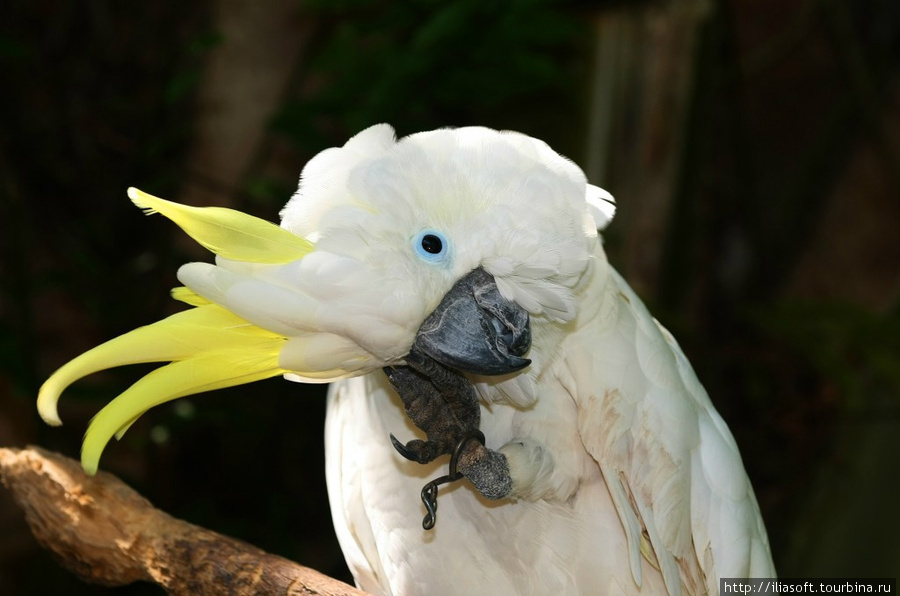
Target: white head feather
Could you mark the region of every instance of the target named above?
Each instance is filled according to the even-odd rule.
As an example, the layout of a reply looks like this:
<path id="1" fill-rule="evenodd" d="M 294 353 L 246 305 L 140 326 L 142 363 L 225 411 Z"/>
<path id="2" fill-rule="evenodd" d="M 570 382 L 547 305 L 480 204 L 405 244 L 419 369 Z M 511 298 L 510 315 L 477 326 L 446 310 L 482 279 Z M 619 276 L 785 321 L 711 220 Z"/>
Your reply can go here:
<path id="1" fill-rule="evenodd" d="M 257 325 L 283 330 L 291 339 L 281 359 L 282 367 L 307 371 L 312 363 L 322 369 L 321 380 L 361 373 L 402 360 L 412 344 L 418 327 L 456 281 L 479 265 L 494 276 L 501 293 L 537 317 L 560 322 L 571 320 L 577 312 L 574 290 L 586 268 L 600 227 L 607 225 L 614 211 L 609 193 L 588 185 L 582 170 L 538 140 L 522 134 L 472 127 L 424 132 L 396 140 L 392 127 L 382 124 L 365 129 L 341 147 L 321 151 L 304 168 L 298 190 L 281 212 L 283 228 L 316 243 L 314 252 L 288 265 L 251 265 L 218 259 L 217 264 L 226 272 L 200 271 L 202 264 L 187 265 L 179 274 L 186 285 Z M 444 259 L 424 260 L 414 248 L 418 236 L 427 230 L 440 234 L 448 244 Z M 267 287 L 274 286 L 283 298 L 274 309 Z"/>
<path id="2" fill-rule="evenodd" d="M 283 227 L 316 242 L 318 251 L 328 251 L 369 262 L 390 258 L 389 265 L 406 264 L 409 271 L 435 279 L 435 293 L 427 299 L 432 309 L 453 281 L 480 265 L 496 277 L 502 293 L 536 315 L 544 315 L 557 320 L 570 320 L 575 312 L 571 292 L 588 259 L 588 240 L 611 220 L 614 210 L 611 194 L 587 184 L 582 170 L 540 141 L 515 132 L 501 132 L 479 127 L 437 130 L 417 134 L 395 141 L 393 128 L 382 123 L 360 132 L 341 148 L 331 148 L 314 157 L 303 170 L 299 189 L 281 213 Z M 424 229 L 440 230 L 452 243 L 452 260 L 440 268 L 422 262 L 410 248 L 417 234 Z"/>

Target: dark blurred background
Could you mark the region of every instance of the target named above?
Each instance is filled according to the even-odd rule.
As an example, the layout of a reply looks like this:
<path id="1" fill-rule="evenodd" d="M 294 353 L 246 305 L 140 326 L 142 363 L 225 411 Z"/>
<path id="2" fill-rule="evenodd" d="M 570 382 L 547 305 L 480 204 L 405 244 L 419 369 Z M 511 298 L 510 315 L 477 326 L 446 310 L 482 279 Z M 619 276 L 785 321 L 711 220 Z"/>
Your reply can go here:
<path id="1" fill-rule="evenodd" d="M 900 4 L 894 0 L 674 0 L 667 2 L 580 2 L 460 0 L 307 0 L 147 2 L 37 0 L 5 4 L 0 28 L 0 447 L 38 444 L 77 458 L 83 432 L 92 414 L 147 370 L 135 367 L 97 374 L 73 386 L 61 401 L 62 428 L 42 425 L 33 406 L 39 385 L 57 366 L 106 339 L 179 310 L 168 294 L 180 263 L 211 258 L 164 218 L 145 218 L 124 195 L 128 185 L 187 204 L 226 205 L 275 221 L 308 158 L 374 123 L 388 121 L 402 134 L 443 126 L 476 124 L 515 129 L 541 138 L 575 161 L 619 200 L 619 214 L 605 236 L 609 257 L 680 341 L 740 445 L 768 527 L 777 566 L 783 576 L 899 576 L 900 572 L 900 456 Z M 334 576 L 350 580 L 331 529 L 323 472 L 324 389 L 274 380 L 177 401 L 154 409 L 107 450 L 102 463 L 171 514 L 240 538 Z M 0 488 L 0 594 L 159 594 L 152 585 L 110 589 L 80 584 L 35 544 L 9 494 Z"/>

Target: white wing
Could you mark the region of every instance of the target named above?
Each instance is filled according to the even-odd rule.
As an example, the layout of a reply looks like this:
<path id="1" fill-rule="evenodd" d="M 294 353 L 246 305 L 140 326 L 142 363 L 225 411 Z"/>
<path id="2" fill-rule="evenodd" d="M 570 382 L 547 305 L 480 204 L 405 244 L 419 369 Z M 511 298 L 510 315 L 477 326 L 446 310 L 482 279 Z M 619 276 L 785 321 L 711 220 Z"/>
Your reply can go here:
<path id="1" fill-rule="evenodd" d="M 354 404 L 367 400 L 365 379 L 357 378 L 335 383 L 329 387 L 328 400 L 328 420 L 325 431 L 326 457 L 326 477 L 330 507 L 336 534 L 346 561 L 353 574 L 357 584 L 376 596 L 382 593 L 378 590 L 385 576 L 379 557 L 371 521 L 365 508 L 363 476 L 368 465 L 364 442 L 372 439 L 362 434 L 351 436 L 357 426 L 349 422 L 354 415 Z"/>
<path id="2" fill-rule="evenodd" d="M 767 538 L 754 493 L 745 472 L 736 443 L 673 337 L 655 321 L 628 285 L 611 268 L 599 316 L 569 346 L 566 360 L 578 384 L 579 428 L 585 448 L 599 464 L 628 535 L 633 571 L 637 566 L 636 558 L 643 556 L 660 566 L 669 594 L 717 594 L 719 577 L 771 577 L 775 575 Z M 632 574 L 640 584 L 639 572 Z"/>

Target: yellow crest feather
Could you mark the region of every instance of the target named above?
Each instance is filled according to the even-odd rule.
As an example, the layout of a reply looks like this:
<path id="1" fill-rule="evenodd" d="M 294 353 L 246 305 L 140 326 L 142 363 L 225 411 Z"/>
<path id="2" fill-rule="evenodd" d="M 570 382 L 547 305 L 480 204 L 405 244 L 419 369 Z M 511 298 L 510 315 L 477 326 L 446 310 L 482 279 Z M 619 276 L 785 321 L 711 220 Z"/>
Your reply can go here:
<path id="1" fill-rule="evenodd" d="M 213 253 L 231 260 L 259 263 L 285 263 L 301 258 L 313 250 L 312 243 L 272 223 L 235 210 L 219 207 L 195 207 L 183 205 L 152 196 L 131 186 L 128 190 L 128 197 L 148 214 L 159 213 L 173 221 L 195 240 Z"/>
<path id="2" fill-rule="evenodd" d="M 185 287 L 172 290 L 172 297 L 195 307 L 124 334 L 89 350 L 58 369 L 40 388 L 37 403 L 39 413 L 48 424 L 60 425 L 57 404 L 62 391 L 76 380 L 94 372 L 123 365 L 147 362 L 170 362 L 143 377 L 104 407 L 91 421 L 83 442 L 82 465 L 89 474 L 95 473 L 103 450 L 113 436 L 120 437 L 140 415 L 155 405 L 191 394 L 255 381 L 287 373 L 279 364 L 279 355 L 287 340 L 284 336 L 258 327 Z M 286 263 L 303 257 L 313 251 L 313 244 L 271 223 L 234 210 L 215 207 L 189 207 L 158 198 L 129 187 L 128 194 L 132 201 L 148 213 L 160 213 L 173 221 L 200 244 L 225 259 L 256 263 Z"/>
<path id="3" fill-rule="evenodd" d="M 171 363 L 146 375 L 102 409 L 91 423 L 85 437 L 81 462 L 88 473 L 94 474 L 102 450 L 114 435 L 120 436 L 137 418 L 151 407 L 186 395 L 250 382 L 286 373 L 278 364 L 278 356 L 287 339 L 281 335 L 256 327 L 220 306 L 212 303 L 178 313 L 150 325 L 141 327 L 108 341 L 77 357 L 56 371 L 41 387 L 38 398 L 38 410 L 47 423 L 57 425 L 61 424 L 57 410 L 57 403 L 62 391 L 74 381 L 99 370 L 135 363 L 172 361 Z"/>
<path id="4" fill-rule="evenodd" d="M 213 304 L 211 301 L 197 294 L 189 288 L 184 286 L 178 286 L 180 287 L 173 288 L 170 293 L 173 299 L 183 302 L 192 306 L 201 306 Z"/>

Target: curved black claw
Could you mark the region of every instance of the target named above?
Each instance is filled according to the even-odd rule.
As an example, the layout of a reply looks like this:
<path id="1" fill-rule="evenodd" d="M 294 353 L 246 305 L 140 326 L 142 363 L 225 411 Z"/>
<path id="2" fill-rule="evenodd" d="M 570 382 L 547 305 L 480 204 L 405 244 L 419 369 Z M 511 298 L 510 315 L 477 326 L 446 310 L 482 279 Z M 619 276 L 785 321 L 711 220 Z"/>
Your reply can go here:
<path id="1" fill-rule="evenodd" d="M 405 444 L 401 443 L 391 432 L 390 437 L 393 446 L 398 453 L 406 459 L 412 461 L 422 464 L 429 463 L 435 459 L 441 454 L 439 445 L 432 441 L 425 441 L 418 439 L 411 440 Z"/>

